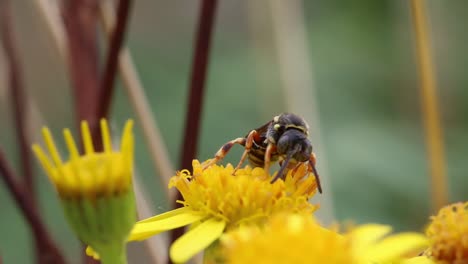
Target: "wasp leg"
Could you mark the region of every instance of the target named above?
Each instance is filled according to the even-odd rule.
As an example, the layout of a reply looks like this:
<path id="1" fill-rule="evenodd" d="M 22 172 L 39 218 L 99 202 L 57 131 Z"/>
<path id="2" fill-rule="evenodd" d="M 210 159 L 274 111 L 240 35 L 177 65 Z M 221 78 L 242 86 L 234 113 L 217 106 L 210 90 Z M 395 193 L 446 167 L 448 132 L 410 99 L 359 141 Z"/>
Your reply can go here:
<path id="1" fill-rule="evenodd" d="M 250 152 L 255 136 L 257 136 L 257 132 L 256 130 L 252 130 L 248 135 L 245 140 L 245 149 L 243 153 L 239 162 L 235 168 L 232 174 L 233 175 L 235 175 L 236 172 L 241 166 L 247 157 L 249 152 Z"/>
<path id="2" fill-rule="evenodd" d="M 315 167 L 316 163 L 316 157 L 315 153 L 312 153 L 309 159 L 309 172 L 312 172 L 314 175 L 316 180 L 317 186 L 319 193 L 322 193 L 322 189 L 319 176 L 317 171 Z"/>
<path id="3" fill-rule="evenodd" d="M 287 170 L 288 169 L 284 174 L 282 178 L 284 179 L 285 178 L 287 173 L 290 171 L 291 171 L 291 175 L 295 175 L 297 171 L 301 165 L 302 164 L 301 162 L 297 162 L 297 165 L 295 162 L 295 165 L 293 164 L 288 165 L 288 166 Z M 284 162 L 286 161 L 282 160 L 279 163 L 280 167 L 282 167 Z"/>
<path id="4" fill-rule="evenodd" d="M 292 170 L 292 173 L 290 174 L 295 175 L 297 171 L 298 170 L 302 163 L 298 162 L 294 167 Z"/>
<path id="5" fill-rule="evenodd" d="M 264 162 L 264 170 L 268 175 L 270 166 L 271 161 L 271 157 L 272 153 L 275 149 L 275 147 L 272 143 L 268 143 L 265 153 Z"/>
<path id="6" fill-rule="evenodd" d="M 216 164 L 219 161 L 223 159 L 233 146 L 235 144 L 245 145 L 246 138 L 238 138 L 233 140 L 232 140 L 222 146 L 216 153 L 214 158 L 204 165 L 202 169 L 204 170 L 211 166 L 212 165 Z"/>

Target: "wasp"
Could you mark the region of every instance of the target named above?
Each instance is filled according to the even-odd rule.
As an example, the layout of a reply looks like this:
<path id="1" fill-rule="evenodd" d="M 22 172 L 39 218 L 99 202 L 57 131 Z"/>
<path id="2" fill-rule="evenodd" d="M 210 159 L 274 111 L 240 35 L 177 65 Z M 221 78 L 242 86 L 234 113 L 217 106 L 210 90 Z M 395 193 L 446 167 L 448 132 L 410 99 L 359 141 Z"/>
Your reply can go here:
<path id="1" fill-rule="evenodd" d="M 223 159 L 235 144 L 243 145 L 245 149 L 238 164 L 234 170 L 233 175 L 241 166 L 247 157 L 252 166 L 257 167 L 263 167 L 267 173 L 271 163 L 279 161 L 281 167 L 276 176 L 272 179 L 271 184 L 277 180 L 285 178 L 285 170 L 295 168 L 301 163 L 308 162 L 309 171 L 314 174 L 319 192 L 322 193 L 322 190 L 318 173 L 315 166 L 316 162 L 316 157 L 312 149 L 312 145 L 308 137 L 309 126 L 302 117 L 291 113 L 283 113 L 276 116 L 270 121 L 258 128 L 250 131 L 245 137 L 240 137 L 230 141 L 223 145 L 216 153 L 214 158 L 204 165 L 203 170 Z"/>

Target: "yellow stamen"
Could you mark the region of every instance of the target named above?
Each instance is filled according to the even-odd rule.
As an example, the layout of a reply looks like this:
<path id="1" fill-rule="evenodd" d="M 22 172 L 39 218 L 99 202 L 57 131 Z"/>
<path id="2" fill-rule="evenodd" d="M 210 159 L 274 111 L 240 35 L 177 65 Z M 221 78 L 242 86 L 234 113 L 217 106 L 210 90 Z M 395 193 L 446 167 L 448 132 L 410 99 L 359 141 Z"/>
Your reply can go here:
<path id="1" fill-rule="evenodd" d="M 237 171 L 235 176 L 231 176 L 234 169 L 231 165 L 224 167 L 215 165 L 203 171 L 199 162 L 195 160 L 193 164 L 193 175 L 187 175 L 187 171 L 183 171 L 171 179 L 170 186 L 175 186 L 181 193 L 184 199 L 181 203 L 195 211 L 227 221 L 229 227 L 234 227 L 240 224 L 262 221 L 274 212 L 289 210 L 295 211 L 304 210 L 312 213 L 317 207 L 307 202 L 316 191 L 316 185 L 314 177 L 307 177 L 307 169 L 302 166 L 295 172 L 290 171 L 287 175 L 285 181 L 277 181 L 271 185 L 269 176 L 265 177 L 265 171 L 261 168 L 254 168 L 246 167 Z"/>
<path id="2" fill-rule="evenodd" d="M 271 176 L 262 168 L 252 168 L 248 166 L 240 169 L 233 175 L 234 168 L 231 164 L 225 166 L 212 165 L 205 170 L 198 160 L 193 160 L 193 173 L 183 169 L 170 179 L 169 187 L 176 187 L 183 197 L 183 207 L 139 222 L 135 226 L 129 240 L 146 239 L 152 235 L 178 227 L 192 224 L 192 229 L 173 244 L 170 255 L 173 261 L 185 261 L 201 250 L 212 245 L 223 233 L 241 226 L 262 226 L 271 215 L 280 212 L 301 212 L 310 214 L 317 209 L 318 205 L 309 204 L 308 200 L 316 193 L 317 185 L 313 176 L 309 175 L 305 164 L 297 170 L 288 172 L 285 181 L 279 180 L 271 185 Z"/>
<path id="3" fill-rule="evenodd" d="M 430 241 L 429 255 L 439 261 L 444 261 L 447 263 L 468 263 L 468 202 L 460 202 L 445 207 L 440 210 L 436 216 L 432 217 L 432 221 L 428 227 L 426 233 Z"/>

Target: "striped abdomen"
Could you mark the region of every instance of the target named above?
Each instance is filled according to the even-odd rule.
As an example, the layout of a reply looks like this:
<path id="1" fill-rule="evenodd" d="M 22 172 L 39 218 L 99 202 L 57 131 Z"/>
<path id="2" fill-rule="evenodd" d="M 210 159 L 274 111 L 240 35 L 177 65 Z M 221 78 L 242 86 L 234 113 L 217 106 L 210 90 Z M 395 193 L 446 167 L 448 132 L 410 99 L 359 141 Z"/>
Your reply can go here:
<path id="1" fill-rule="evenodd" d="M 250 151 L 248 155 L 248 157 L 250 164 L 254 167 L 264 167 L 264 163 L 266 148 L 257 144 L 254 142 Z M 277 151 L 273 152 L 271 156 L 270 161 L 273 162 L 277 161 L 279 157 Z"/>

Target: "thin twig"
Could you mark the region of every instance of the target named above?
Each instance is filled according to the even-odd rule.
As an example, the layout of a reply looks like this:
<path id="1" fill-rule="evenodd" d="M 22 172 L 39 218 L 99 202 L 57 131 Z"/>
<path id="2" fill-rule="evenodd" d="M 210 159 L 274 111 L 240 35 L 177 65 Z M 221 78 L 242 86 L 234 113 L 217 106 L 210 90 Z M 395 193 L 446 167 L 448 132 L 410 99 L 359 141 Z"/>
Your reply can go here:
<path id="1" fill-rule="evenodd" d="M 174 172 L 171 162 L 168 158 L 168 152 L 163 140 L 155 118 L 152 113 L 150 105 L 145 94 L 144 88 L 138 75 L 131 55 L 127 48 L 123 48 L 120 53 L 119 68 L 125 89 L 141 126 L 147 143 L 149 147 L 152 162 L 161 177 L 161 181 L 162 186 L 167 186 L 170 178 Z M 58 16 L 58 12 L 49 11 L 57 9 L 56 5 L 52 2 L 40 0 L 35 0 L 41 15 L 47 23 L 47 27 L 53 27 L 50 32 L 62 59 L 66 60 L 65 53 L 60 51 L 65 50 L 64 43 L 64 30 L 61 24 L 55 24 L 51 22 L 58 20 L 50 16 Z M 105 30 L 110 37 L 115 22 L 115 14 L 111 2 L 113 1 L 102 1 L 100 10 Z M 175 190 L 164 188 L 169 201 L 172 201 L 175 197 Z"/>
<path id="2" fill-rule="evenodd" d="M 208 63 L 210 49 L 211 37 L 213 31 L 215 14 L 217 4 L 217 0 L 203 0 L 202 3 L 194 49 L 194 55 L 192 65 L 189 100 L 186 115 L 185 129 L 183 143 L 180 150 L 181 158 L 180 168 L 190 168 L 192 161 L 195 157 L 197 150 L 198 137 L 201 117 Z M 171 236 L 171 241 L 174 241 L 183 234 L 183 227 L 172 231 Z M 173 207 L 181 206 L 173 201 Z M 182 199 L 180 192 L 177 199 Z"/>
<path id="3" fill-rule="evenodd" d="M 62 18 L 60 15 L 60 9 L 57 1 L 41 0 L 34 0 L 33 2 L 39 12 L 39 15 L 44 21 L 47 25 L 47 28 L 52 36 L 60 57 L 65 61 L 67 60 L 66 39 L 65 29 L 63 23 Z"/>
<path id="4" fill-rule="evenodd" d="M 170 178 L 174 173 L 173 165 L 169 159 L 168 151 L 163 139 L 155 118 L 152 113 L 151 108 L 146 95 L 145 90 L 139 77 L 131 55 L 128 49 L 123 47 L 120 53 L 119 64 L 119 68 L 124 88 L 133 107 L 144 135 L 150 154 L 155 171 L 159 171 L 158 175 L 166 195 L 169 201 L 174 200 L 176 194 L 174 190 L 165 188 L 168 184 Z M 115 20 L 115 14 L 112 12 L 113 8 L 111 1 L 103 1 L 100 6 L 102 23 L 106 32 L 110 36 Z"/>
<path id="5" fill-rule="evenodd" d="M 2 36 L 2 43 L 5 50 L 5 54 L 9 68 L 9 84 L 10 94 L 13 104 L 13 112 L 20 151 L 22 173 L 24 177 L 24 181 L 25 187 L 32 198 L 33 201 L 35 196 L 34 182 L 32 168 L 31 156 L 27 125 L 26 123 L 27 119 L 25 108 L 27 104 L 22 74 L 20 67 L 18 55 L 16 48 L 15 39 L 12 25 L 11 10 L 9 5 L 9 1 L 2 1 L 2 8 L 0 8 L 1 16 L 1 26 L 0 31 Z"/>
<path id="6" fill-rule="evenodd" d="M 49 235 L 44 224 L 40 218 L 38 213 L 26 191 L 19 183 L 14 180 L 17 178 L 7 161 L 4 152 L 0 148 L 0 173 L 2 178 L 25 217 L 35 236 L 39 250 L 39 258 L 38 263 L 44 264 L 51 263 L 59 263 L 57 264 L 65 263 L 65 260 L 57 247 Z"/>
<path id="7" fill-rule="evenodd" d="M 97 118 L 108 117 L 110 108 L 111 99 L 113 94 L 119 56 L 120 51 L 124 40 L 127 24 L 132 2 L 131 0 L 120 0 L 119 3 L 117 13 L 117 20 L 111 37 L 108 46 L 108 52 L 106 64 L 102 81 L 102 88 L 100 96 L 100 102 L 98 106 Z"/>
<path id="8" fill-rule="evenodd" d="M 23 184 L 30 199 L 31 207 L 37 206 L 35 197 L 36 197 L 30 147 L 30 143 L 27 124 L 28 119 L 26 106 L 27 108 L 26 94 L 24 88 L 23 78 L 19 60 L 19 55 L 16 49 L 15 39 L 13 25 L 10 2 L 8 1 L 2 1 L 0 4 L 0 33 L 2 36 L 2 45 L 5 51 L 5 55 L 9 70 L 9 90 L 12 102 L 13 113 L 20 154 L 21 167 L 22 169 L 21 173 L 24 177 Z M 39 238 L 35 237 L 34 242 L 35 253 L 38 259 L 41 259 L 43 254 L 40 243 Z"/>
<path id="9" fill-rule="evenodd" d="M 131 54 L 126 48 L 122 48 L 120 53 L 119 64 L 119 69 L 124 86 L 142 129 L 146 141 L 150 152 L 151 159 L 156 171 L 159 171 L 162 186 L 168 186 L 169 178 L 173 175 L 174 169 L 168 157 L 168 152 L 163 140 L 156 121 L 151 112 L 151 108 L 145 94 L 144 89 L 135 67 Z M 62 23 L 52 23 L 59 20 L 59 12 L 51 12 L 58 9 L 56 2 L 35 0 L 40 15 L 44 17 L 46 24 L 50 29 L 51 36 L 62 59 L 66 62 L 65 51 L 65 32 Z M 154 263 L 166 263 L 167 254 L 160 254 L 160 251 L 167 249 L 167 245 L 161 240 L 161 236 L 157 236 L 144 242 Z M 112 5 L 112 1 L 107 0 L 100 2 L 101 20 L 108 37 L 110 38 L 115 22 L 115 13 Z M 146 190 L 143 188 L 138 188 L 138 174 L 136 174 L 135 185 L 138 210 L 140 217 L 154 215 L 154 211 L 149 206 L 141 197 L 145 196 Z M 175 198 L 175 193 L 174 189 L 163 188 L 170 202 Z"/>
<path id="10" fill-rule="evenodd" d="M 446 165 L 442 128 L 440 120 L 440 112 L 437 99 L 437 95 L 436 80 L 432 56 L 431 47 L 424 0 L 411 0 L 412 20 L 415 32 L 418 68 L 420 77 L 420 88 L 421 104 L 423 117 L 428 158 L 428 162 L 431 178 L 432 205 L 434 212 L 448 203 Z"/>
<path id="11" fill-rule="evenodd" d="M 152 263 L 154 264 L 167 263 L 168 255 L 167 251 L 168 247 L 167 240 L 167 233 L 163 233 L 152 237 L 143 241 L 146 250 Z M 137 206 L 138 218 L 141 219 L 145 219 L 154 216 L 154 211 L 150 203 L 147 198 L 147 193 L 145 190 L 144 185 L 140 182 L 137 171 L 135 172 L 134 183 L 135 197 Z"/>

